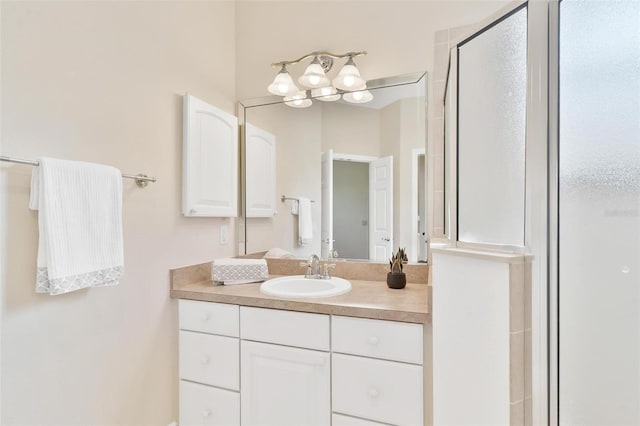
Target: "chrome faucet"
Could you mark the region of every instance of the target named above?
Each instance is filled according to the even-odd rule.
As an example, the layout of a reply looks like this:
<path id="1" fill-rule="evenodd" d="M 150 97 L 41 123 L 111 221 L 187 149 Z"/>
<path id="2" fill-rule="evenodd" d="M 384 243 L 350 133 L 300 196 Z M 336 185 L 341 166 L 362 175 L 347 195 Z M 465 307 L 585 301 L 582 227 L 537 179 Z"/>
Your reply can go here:
<path id="1" fill-rule="evenodd" d="M 304 278 L 318 278 L 319 276 L 320 261 L 319 257 L 315 254 L 313 254 L 308 258 L 307 265 L 307 273 Z"/>
<path id="2" fill-rule="evenodd" d="M 331 279 L 329 272 L 329 268 L 335 268 L 336 264 L 331 264 L 325 263 L 324 265 L 321 265 L 320 260 L 318 256 L 313 254 L 309 257 L 307 262 L 301 262 L 299 266 L 306 267 L 306 272 L 304 276 L 305 278 L 322 279 Z M 321 266 L 324 266 L 322 273 L 320 272 Z"/>

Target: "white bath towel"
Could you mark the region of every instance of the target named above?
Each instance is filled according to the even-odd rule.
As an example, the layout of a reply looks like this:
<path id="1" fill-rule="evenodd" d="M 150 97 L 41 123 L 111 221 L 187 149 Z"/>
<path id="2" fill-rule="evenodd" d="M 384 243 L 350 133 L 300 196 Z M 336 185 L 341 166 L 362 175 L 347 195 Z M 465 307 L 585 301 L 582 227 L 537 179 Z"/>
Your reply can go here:
<path id="1" fill-rule="evenodd" d="M 124 263 L 122 225 L 122 181 L 121 172 L 113 167 L 96 164 L 45 158 L 39 158 L 39 166 L 33 168 L 31 186 L 30 209 L 38 211 L 39 242 L 38 246 L 36 291 L 56 295 L 88 287 L 116 285 L 122 276 Z"/>
<path id="2" fill-rule="evenodd" d="M 299 197 L 298 200 L 299 207 L 298 222 L 298 227 L 299 245 L 303 246 L 311 244 L 313 241 L 313 228 L 311 207 L 311 203 L 310 199 L 303 197 Z"/>

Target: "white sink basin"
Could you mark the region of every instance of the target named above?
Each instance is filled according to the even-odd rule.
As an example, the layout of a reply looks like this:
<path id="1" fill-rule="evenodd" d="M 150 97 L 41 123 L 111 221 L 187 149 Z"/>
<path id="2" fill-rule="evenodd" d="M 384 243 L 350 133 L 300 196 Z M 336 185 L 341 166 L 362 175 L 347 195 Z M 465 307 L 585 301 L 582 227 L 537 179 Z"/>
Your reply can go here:
<path id="1" fill-rule="evenodd" d="M 260 288 L 260 291 L 268 295 L 289 298 L 318 298 L 334 296 L 346 293 L 351 290 L 351 283 L 347 280 L 337 277 L 333 277 L 329 279 L 322 279 L 306 278 L 300 274 L 295 276 L 285 276 L 268 280 L 263 283 Z"/>

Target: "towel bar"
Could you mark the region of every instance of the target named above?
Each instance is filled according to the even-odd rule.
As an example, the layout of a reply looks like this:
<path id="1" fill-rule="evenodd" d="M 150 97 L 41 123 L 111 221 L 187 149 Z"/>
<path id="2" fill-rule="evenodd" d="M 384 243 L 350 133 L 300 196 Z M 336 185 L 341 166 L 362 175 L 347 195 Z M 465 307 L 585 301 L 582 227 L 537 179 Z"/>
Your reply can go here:
<path id="1" fill-rule="evenodd" d="M 156 182 L 156 177 L 150 177 L 144 174 L 132 175 L 123 173 L 121 177 L 129 179 L 134 179 L 137 186 L 141 188 L 145 188 L 149 182 Z M 4 156 L 0 156 L 0 161 L 2 161 L 14 163 L 28 165 L 37 166 L 39 165 L 38 161 L 20 159 Z"/>
<path id="2" fill-rule="evenodd" d="M 289 200 L 298 201 L 300 200 L 297 198 L 291 197 L 287 197 L 284 195 L 282 195 L 281 198 L 281 202 L 285 203 L 285 200 Z M 315 201 L 314 200 L 310 200 L 311 203 L 315 203 Z"/>

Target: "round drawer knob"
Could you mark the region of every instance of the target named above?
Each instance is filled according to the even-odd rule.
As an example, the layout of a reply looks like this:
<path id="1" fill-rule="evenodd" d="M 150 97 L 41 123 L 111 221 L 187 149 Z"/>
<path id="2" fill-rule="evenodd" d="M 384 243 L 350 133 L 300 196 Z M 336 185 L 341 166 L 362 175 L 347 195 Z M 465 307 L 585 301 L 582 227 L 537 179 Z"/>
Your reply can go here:
<path id="1" fill-rule="evenodd" d="M 211 416 L 211 411 L 209 410 L 205 410 L 204 412 L 203 410 L 202 417 L 206 417 L 204 418 Z"/>
<path id="2" fill-rule="evenodd" d="M 201 359 L 201 363 L 202 365 L 206 365 L 209 364 L 210 360 L 211 359 L 207 356 L 206 356 Z"/>
<path id="3" fill-rule="evenodd" d="M 203 313 L 200 318 L 204 322 L 209 320 L 210 318 L 209 314 L 207 313 Z"/>
<path id="4" fill-rule="evenodd" d="M 379 338 L 375 336 L 372 336 L 368 338 L 368 343 L 372 345 L 377 345 L 379 342 Z"/>
<path id="5" fill-rule="evenodd" d="M 379 392 L 375 387 L 374 389 L 373 387 L 369 389 L 368 393 L 371 398 L 377 398 L 379 396 Z"/>

